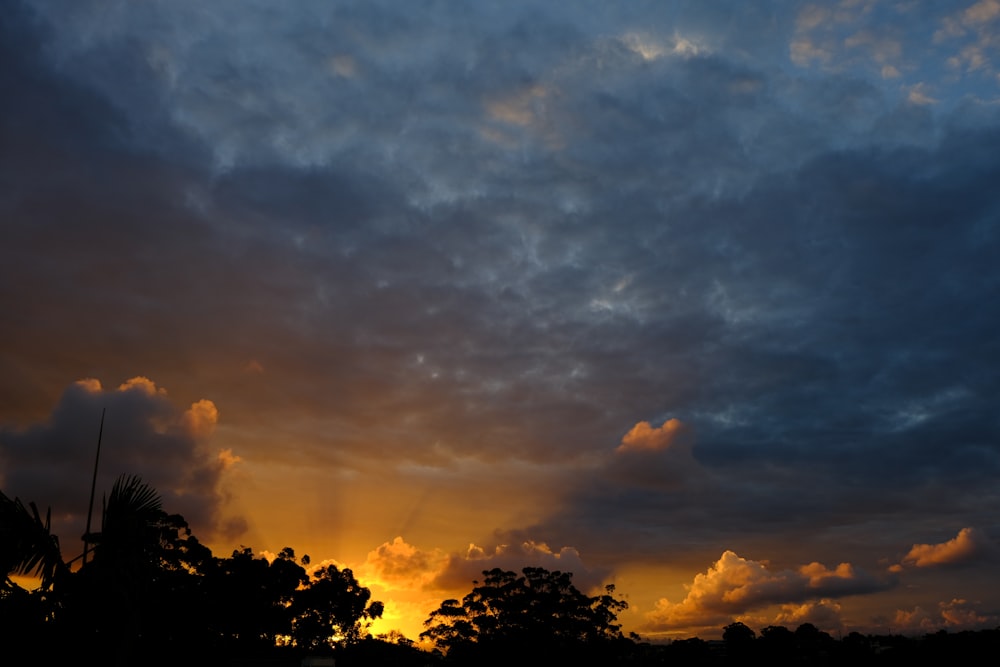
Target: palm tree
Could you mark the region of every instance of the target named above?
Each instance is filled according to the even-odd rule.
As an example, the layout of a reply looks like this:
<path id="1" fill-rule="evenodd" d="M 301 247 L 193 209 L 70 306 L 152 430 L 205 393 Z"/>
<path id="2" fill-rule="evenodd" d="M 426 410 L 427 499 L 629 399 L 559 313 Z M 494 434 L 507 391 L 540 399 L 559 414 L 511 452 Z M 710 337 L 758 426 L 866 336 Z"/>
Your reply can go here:
<path id="1" fill-rule="evenodd" d="M 100 531 L 84 536 L 91 549 L 92 558 L 80 568 L 77 607 L 76 623 L 89 628 L 87 649 L 112 664 L 130 664 L 139 637 L 158 613 L 150 596 L 159 579 L 162 562 L 162 547 L 174 525 L 161 506 L 161 499 L 155 490 L 138 476 L 122 475 L 115 482 L 104 506 Z"/>
<path id="2" fill-rule="evenodd" d="M 26 507 L 18 497 L 11 499 L 0 491 L 0 568 L 4 573 L 4 586 L 8 589 L 14 585 L 11 575 L 39 577 L 41 591 L 49 591 L 58 578 L 69 570 L 62 558 L 58 537 L 51 533 L 51 509 L 43 521 L 36 505 L 32 502 Z"/>
<path id="3" fill-rule="evenodd" d="M 148 643 L 153 635 L 175 625 L 176 606 L 186 602 L 189 615 L 198 610 L 192 603 L 197 577 L 189 577 L 211 558 L 211 552 L 193 537 L 181 515 L 169 515 L 162 510 L 160 495 L 137 476 L 119 476 L 105 502 L 99 531 L 83 536 L 92 557 L 71 573 L 70 566 L 82 559 L 63 560 L 58 538 L 50 532 L 50 513 L 43 518 L 34 503 L 28 505 L 0 493 L 0 569 L 5 573 L 0 588 L 0 625 L 11 628 L 10 623 L 41 636 L 58 636 L 66 640 L 51 649 L 68 657 L 71 645 L 109 664 L 131 664 L 141 636 Z M 11 576 L 38 576 L 40 588 L 30 593 L 16 584 Z"/>
<path id="4" fill-rule="evenodd" d="M 95 545 L 95 561 L 103 560 L 106 565 L 131 568 L 145 562 L 160 542 L 160 529 L 166 515 L 162 509 L 160 497 L 154 489 L 139 477 L 122 475 L 116 480 L 103 512 L 101 532 L 89 535 L 87 540 Z"/>

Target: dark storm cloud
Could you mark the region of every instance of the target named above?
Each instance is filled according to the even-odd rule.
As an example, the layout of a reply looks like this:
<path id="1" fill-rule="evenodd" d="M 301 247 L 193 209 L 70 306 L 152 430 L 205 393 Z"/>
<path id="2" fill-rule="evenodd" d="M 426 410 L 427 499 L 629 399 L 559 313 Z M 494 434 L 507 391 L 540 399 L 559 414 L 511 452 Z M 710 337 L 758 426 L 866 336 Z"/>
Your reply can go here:
<path id="1" fill-rule="evenodd" d="M 7 319 L 2 326 L 4 394 L 23 416 L 79 377 L 120 378 L 143 372 L 169 388 L 203 394 L 281 443 L 310 424 L 314 433 L 297 453 L 268 445 L 253 454 L 364 466 L 411 460 L 444 467 L 455 457 L 565 464 L 570 473 L 553 482 L 568 494 L 558 514 L 524 536 L 603 555 L 627 542 L 643 557 L 656 558 L 672 544 L 710 555 L 773 530 L 831 544 L 858 523 L 897 524 L 874 549 L 915 543 L 897 519 L 917 514 L 929 526 L 954 512 L 992 532 L 1000 427 L 996 413 L 998 341 L 998 175 L 996 107 L 969 95 L 934 107 L 918 91 L 945 96 L 944 78 L 924 89 L 916 39 L 870 34 L 837 54 L 822 27 L 857 28 L 857 11 L 823 23 L 782 6 L 724 11 L 701 3 L 559 10 L 530 3 L 499 6 L 307 3 L 290 12 L 259 3 L 150 3 L 60 8 L 41 2 L 17 4 L 4 21 L 4 223 L 0 288 Z M 663 452 L 649 453 L 645 465 L 612 458 L 608 476 L 587 466 L 605 461 L 636 422 L 681 419 L 696 435 L 680 475 Z M 940 41 L 932 52 L 943 60 L 952 42 Z"/>
<path id="2" fill-rule="evenodd" d="M 222 525 L 220 507 L 224 499 L 219 480 L 227 464 L 233 460 L 231 453 L 221 456 L 203 443 L 216 425 L 218 411 L 210 401 L 199 401 L 185 411 L 175 405 L 163 390 L 145 378 L 134 378 L 113 391 L 104 391 L 95 380 L 81 381 L 68 388 L 46 422 L 24 429 L 0 428 L 0 482 L 5 493 L 53 510 L 54 532 L 66 535 L 83 534 L 94 465 L 98 464 L 95 510 L 100 517 L 101 498 L 108 493 L 115 479 L 122 475 L 138 475 L 161 495 L 166 510 L 182 514 L 201 535 L 214 535 L 219 531 L 233 531 L 238 523 Z M 99 438 L 101 448 L 99 462 L 96 457 Z"/>

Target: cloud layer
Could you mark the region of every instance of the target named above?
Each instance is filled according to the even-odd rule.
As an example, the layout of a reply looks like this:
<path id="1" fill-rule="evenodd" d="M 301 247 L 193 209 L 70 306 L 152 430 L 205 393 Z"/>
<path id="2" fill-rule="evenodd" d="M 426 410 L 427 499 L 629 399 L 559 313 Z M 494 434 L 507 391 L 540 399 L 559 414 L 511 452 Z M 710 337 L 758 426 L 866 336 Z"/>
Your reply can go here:
<path id="1" fill-rule="evenodd" d="M 6 494 L 53 509 L 53 532 L 68 537 L 84 534 L 92 477 L 97 466 L 97 495 L 94 510 L 99 523 L 102 493 L 107 494 L 117 476 L 138 475 L 161 495 L 165 511 L 182 514 L 200 535 L 213 536 L 220 532 L 234 539 L 242 528 L 241 518 L 222 519 L 224 471 L 239 461 L 229 450 L 214 450 L 206 444 L 218 421 L 218 410 L 211 401 L 203 399 L 182 410 L 168 397 L 167 392 L 145 377 L 133 377 L 112 390 L 105 390 L 96 379 L 81 380 L 68 388 L 46 422 L 24 429 L 0 429 L 0 486 Z"/>
<path id="2" fill-rule="evenodd" d="M 869 594 L 889 589 L 895 584 L 891 579 L 881 578 L 859 571 L 847 562 L 830 569 L 817 561 L 791 570 L 773 570 L 764 562 L 745 559 L 727 550 L 707 571 L 696 575 L 683 601 L 672 603 L 664 598 L 658 601 L 655 609 L 647 614 L 646 632 L 663 633 L 680 629 L 687 633 L 692 628 L 712 629 L 726 625 L 734 618 L 748 618 L 748 614 L 766 607 L 779 606 L 781 611 L 773 616 L 774 622 L 795 626 L 824 617 L 821 627 L 841 627 L 838 606 L 831 600 L 852 595 Z"/>
<path id="3" fill-rule="evenodd" d="M 897 609 L 933 609 L 954 599 L 1000 608 L 973 593 L 996 576 L 982 566 L 998 536 L 1000 337 L 999 219 L 1000 15 L 993 0 L 933 5 L 884 1 L 718 5 L 698 2 L 435 4 L 305 1 L 286 7 L 256 0 L 118 2 L 15 0 L 0 23 L 0 446 L 2 490 L 51 505 L 73 522 L 83 510 L 100 409 L 108 407 L 107 470 L 144 474 L 191 522 L 218 537 L 224 553 L 239 540 L 360 563 L 382 543 L 387 577 L 403 575 L 407 543 L 424 545 L 433 562 L 478 543 L 485 562 L 511 563 L 542 548 L 601 576 L 636 568 L 691 579 L 724 554 L 757 554 L 760 578 L 745 591 L 793 618 L 892 618 Z M 834 588 L 895 564 L 897 574 L 919 582 L 928 599 L 901 599 L 909 589 L 882 590 L 884 609 L 863 610 Z M 809 594 L 801 563 L 851 563 Z M 466 553 L 448 570 L 465 578 Z M 637 607 L 667 597 L 650 589 Z"/>

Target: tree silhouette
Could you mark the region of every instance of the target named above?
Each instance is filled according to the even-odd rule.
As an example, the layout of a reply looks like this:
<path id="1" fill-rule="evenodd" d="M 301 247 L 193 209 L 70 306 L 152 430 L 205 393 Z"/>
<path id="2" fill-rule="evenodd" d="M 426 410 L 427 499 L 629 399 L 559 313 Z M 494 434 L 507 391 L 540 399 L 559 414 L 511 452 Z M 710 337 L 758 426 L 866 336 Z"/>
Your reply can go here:
<path id="1" fill-rule="evenodd" d="M 41 589 L 50 590 L 57 578 L 68 571 L 63 561 L 58 538 L 50 533 L 50 510 L 43 521 L 35 504 L 31 502 L 26 508 L 19 498 L 9 498 L 0 491 L 0 568 L 4 573 L 4 588 L 9 589 L 13 584 L 10 575 L 39 576 Z"/>
<path id="2" fill-rule="evenodd" d="M 19 498 L 10 498 L 0 491 L 0 569 L 3 573 L 3 579 L 0 583 L 0 627 L 5 635 L 16 638 L 27 645 L 42 641 L 45 636 L 45 621 L 51 618 L 59 606 L 58 597 L 69 571 L 62 558 L 58 538 L 50 533 L 50 511 L 43 520 L 35 504 L 31 503 L 26 507 Z M 39 587 L 33 593 L 23 589 L 12 580 L 12 576 L 38 577 Z"/>
<path id="3" fill-rule="evenodd" d="M 572 585 L 572 574 L 530 567 L 522 569 L 522 575 L 497 568 L 484 572 L 483 583 L 474 582 L 474 589 L 460 601 L 448 599 L 424 621 L 426 629 L 420 636 L 431 641 L 455 662 L 474 661 L 481 664 L 504 664 L 515 658 L 522 662 L 529 653 L 535 660 L 595 658 L 612 646 L 629 640 L 624 639 L 617 621 L 617 614 L 627 608 L 627 603 L 614 597 L 614 586 L 606 587 L 604 595 L 589 597 Z"/>
<path id="4" fill-rule="evenodd" d="M 297 563 L 293 549 L 286 547 L 271 561 L 255 555 L 249 546 L 233 551 L 231 558 L 217 558 L 192 535 L 183 516 L 165 513 L 158 492 L 135 475 L 118 477 L 103 508 L 100 530 L 84 536 L 92 557 L 73 573 L 62 557 L 58 540 L 33 503 L 27 506 L 0 493 L 0 566 L 5 574 L 0 590 L 0 628 L 23 639 L 46 637 L 48 653 L 42 662 L 61 663 L 80 656 L 96 659 L 102 664 L 135 664 L 141 653 L 144 665 L 190 664 L 192 646 L 206 657 L 261 656 L 281 648 L 295 652 L 340 647 L 365 641 L 370 621 L 382 615 L 383 603 L 371 600 L 371 592 L 356 580 L 351 570 L 329 566 L 319 569 L 311 579 L 306 573 L 307 555 Z M 10 578 L 19 575 L 38 576 L 41 585 L 34 591 L 25 590 Z"/>
<path id="5" fill-rule="evenodd" d="M 83 643 L 108 663 L 129 664 L 140 645 L 168 641 L 195 628 L 195 617 L 202 606 L 196 602 L 197 582 L 193 576 L 211 557 L 210 551 L 198 542 L 181 515 L 169 515 L 162 509 L 160 495 L 139 477 L 123 475 L 115 481 L 102 514 L 101 531 L 84 537 L 93 546 L 92 559 L 81 567 L 70 582 L 64 621 Z"/>
<path id="6" fill-rule="evenodd" d="M 797 653 L 797 646 L 795 634 L 785 626 L 767 626 L 761 630 L 759 642 L 759 653 L 765 661 L 773 665 L 782 665 L 791 663 L 795 660 Z"/>
<path id="7" fill-rule="evenodd" d="M 282 638 L 291 635 L 293 614 L 291 606 L 296 590 L 308 581 L 304 567 L 295 562 L 295 552 L 286 546 L 272 562 L 262 557 L 256 557 L 249 546 L 233 551 L 231 557 L 216 559 L 206 568 L 203 584 L 210 609 L 210 625 L 217 640 L 229 648 L 240 646 L 249 651 L 272 647 Z M 306 555 L 302 560 L 309 563 Z"/>
<path id="8" fill-rule="evenodd" d="M 383 602 L 370 600 L 371 596 L 370 590 L 360 585 L 350 569 L 339 570 L 335 565 L 329 565 L 316 571 L 308 585 L 295 592 L 292 608 L 294 616 L 292 634 L 296 645 L 313 651 L 328 650 L 336 646 L 356 643 L 366 636 L 370 621 L 382 616 Z"/>
<path id="9" fill-rule="evenodd" d="M 723 630 L 723 638 L 725 642 L 728 655 L 732 662 L 747 662 L 752 660 L 754 656 L 756 634 L 753 629 L 741 622 L 736 621 L 726 626 Z"/>

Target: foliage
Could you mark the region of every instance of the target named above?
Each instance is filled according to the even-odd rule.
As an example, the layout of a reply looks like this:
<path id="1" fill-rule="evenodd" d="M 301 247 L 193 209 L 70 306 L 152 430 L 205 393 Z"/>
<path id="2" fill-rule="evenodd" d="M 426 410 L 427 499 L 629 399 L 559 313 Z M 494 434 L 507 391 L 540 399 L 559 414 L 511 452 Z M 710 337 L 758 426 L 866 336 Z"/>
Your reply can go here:
<path id="1" fill-rule="evenodd" d="M 614 586 L 608 586 L 603 595 L 591 597 L 580 592 L 572 583 L 572 574 L 529 566 L 519 574 L 497 568 L 484 572 L 483 583 L 474 582 L 474 589 L 460 601 L 448 599 L 427 618 L 421 638 L 430 640 L 452 659 L 502 662 L 529 649 L 538 659 L 589 655 L 592 659 L 600 650 L 624 639 L 617 621 L 617 614 L 627 608 L 627 603 L 614 597 Z"/>
<path id="2" fill-rule="evenodd" d="M 316 571 L 308 586 L 296 591 L 292 607 L 294 616 L 292 635 L 296 645 L 312 650 L 330 649 L 335 645 L 355 644 L 367 635 L 368 622 L 382 616 L 383 604 L 378 601 L 370 601 L 371 594 L 369 590 L 358 583 L 350 569 L 339 570 L 335 565 L 329 565 Z"/>
<path id="3" fill-rule="evenodd" d="M 499 569 L 489 570 L 462 600 L 447 599 L 427 618 L 421 637 L 432 641 L 441 651 L 425 654 L 396 631 L 373 639 L 368 632 L 372 620 L 380 617 L 384 608 L 355 578 L 352 571 L 328 565 L 307 576 L 308 555 L 297 560 L 294 550 L 286 547 L 270 562 L 244 546 L 225 558 L 217 558 L 193 536 L 182 516 L 164 513 L 158 494 L 137 477 L 122 477 L 115 484 L 103 514 L 101 532 L 87 536 L 94 546 L 92 559 L 74 571 L 62 559 L 58 540 L 36 506 L 0 494 L 0 564 L 5 578 L 0 586 L 0 640 L 33 648 L 33 664 L 58 664 L 74 660 L 103 664 L 144 665 L 229 664 L 255 661 L 294 666 L 306 652 L 333 652 L 342 667 L 374 664 L 427 665 L 442 661 L 454 665 L 608 664 L 627 665 L 698 664 L 909 664 L 919 661 L 953 661 L 985 655 L 1000 642 L 1000 629 L 950 634 L 943 631 L 920 638 L 862 635 L 854 631 L 840 641 L 806 622 L 793 632 L 781 626 L 767 626 L 757 635 L 740 621 L 723 627 L 724 642 L 705 642 L 695 638 L 659 645 L 624 638 L 616 618 L 627 606 L 608 586 L 603 595 L 587 596 L 573 586 L 571 573 L 524 567 L 520 574 Z M 27 591 L 11 579 L 16 575 L 38 576 L 39 588 Z"/>
<path id="4" fill-rule="evenodd" d="M 4 586 L 8 588 L 13 584 L 8 577 L 12 574 L 39 577 L 42 590 L 47 590 L 52 587 L 57 577 L 67 571 L 61 556 L 58 538 L 50 533 L 50 513 L 42 520 L 36 505 L 32 502 L 26 508 L 19 498 L 9 498 L 0 491 L 0 567 L 5 575 Z"/>
<path id="5" fill-rule="evenodd" d="M 326 649 L 363 640 L 371 620 L 382 615 L 382 602 L 372 601 L 370 591 L 358 583 L 351 571 L 330 566 L 320 569 L 312 579 L 307 575 L 308 555 L 297 562 L 293 549 L 285 547 L 272 561 L 256 556 L 248 546 L 234 551 L 230 558 L 217 558 L 193 536 L 183 516 L 166 514 L 156 491 L 138 477 L 122 476 L 115 482 L 102 514 L 101 531 L 86 535 L 91 557 L 73 573 L 63 560 L 58 541 L 33 504 L 27 506 L 0 493 L 0 563 L 5 575 L 0 591 L 0 627 L 21 637 L 49 637 L 48 659 L 57 663 L 77 654 L 72 646 L 83 647 L 83 654 L 105 664 L 131 664 L 141 651 L 149 664 L 177 664 L 189 661 L 186 651 L 193 645 L 209 655 L 264 655 L 284 645 L 287 650 Z M 39 575 L 42 586 L 31 592 L 11 581 L 11 575 Z"/>
<path id="6" fill-rule="evenodd" d="M 255 557 L 252 548 L 244 547 L 233 551 L 229 558 L 215 558 L 204 568 L 202 587 L 205 591 L 210 611 L 210 626 L 217 641 L 229 646 L 239 643 L 245 645 L 274 646 L 280 638 L 290 635 L 292 624 L 292 614 L 289 607 L 296 590 L 307 581 L 305 569 L 295 561 L 294 551 L 286 546 L 272 562 L 262 557 Z"/>

